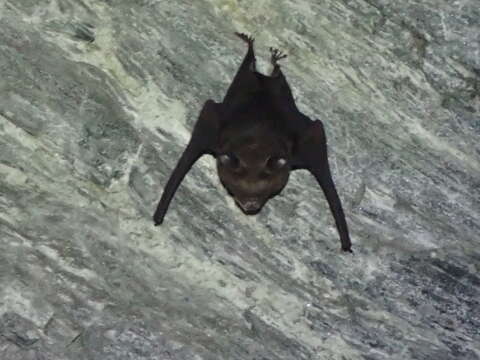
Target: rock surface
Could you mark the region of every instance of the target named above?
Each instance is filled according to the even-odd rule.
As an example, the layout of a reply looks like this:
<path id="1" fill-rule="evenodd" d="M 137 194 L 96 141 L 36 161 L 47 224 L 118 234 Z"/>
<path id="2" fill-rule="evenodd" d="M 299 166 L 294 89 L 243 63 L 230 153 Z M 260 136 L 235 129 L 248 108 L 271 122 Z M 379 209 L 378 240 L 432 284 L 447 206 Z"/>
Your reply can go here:
<path id="1" fill-rule="evenodd" d="M 60 359 L 196 359 L 297 359 L 480 359 L 480 145 L 480 7 L 477 0 L 440 1 L 436 0 L 262 0 L 132 0 L 0 0 L 0 356 L 1 360 Z M 294 173 L 282 195 L 269 202 L 258 217 L 244 217 L 219 184 L 212 157 L 200 160 L 180 188 L 161 227 L 154 228 L 151 217 L 165 182 L 185 145 L 203 102 L 209 98 L 220 101 L 246 49 L 232 34 L 236 30 L 255 34 L 260 68 L 267 70 L 268 46 L 276 46 L 290 54 L 282 65 L 301 110 L 311 117 L 323 119 L 329 140 L 331 165 L 350 228 L 355 255 L 342 254 L 334 223 L 320 190 L 308 173 Z"/>

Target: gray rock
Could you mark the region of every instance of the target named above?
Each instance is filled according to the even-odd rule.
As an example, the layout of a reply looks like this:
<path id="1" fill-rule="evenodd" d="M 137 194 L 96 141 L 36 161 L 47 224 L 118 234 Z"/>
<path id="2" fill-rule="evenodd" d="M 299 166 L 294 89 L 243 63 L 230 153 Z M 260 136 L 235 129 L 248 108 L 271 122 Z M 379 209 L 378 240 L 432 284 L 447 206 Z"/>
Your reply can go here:
<path id="1" fill-rule="evenodd" d="M 480 191 L 480 8 L 477 0 L 443 2 L 424 0 L 229 1 L 225 0 L 49 1 L 0 1 L 0 360 L 81 359 L 240 359 L 257 360 L 290 359 L 480 359 Z M 334 223 L 319 187 L 308 173 L 295 172 L 283 194 L 269 202 L 257 217 L 243 217 L 219 183 L 212 158 L 201 159 L 183 182 L 161 227 L 154 228 L 151 217 L 162 190 L 185 145 L 203 102 L 209 98 L 220 101 L 246 49 L 232 32 L 243 31 L 255 34 L 260 69 L 267 70 L 268 46 L 278 47 L 290 55 L 282 64 L 301 110 L 311 117 L 323 119 L 329 140 L 331 165 L 350 228 L 355 255 L 342 254 Z"/>

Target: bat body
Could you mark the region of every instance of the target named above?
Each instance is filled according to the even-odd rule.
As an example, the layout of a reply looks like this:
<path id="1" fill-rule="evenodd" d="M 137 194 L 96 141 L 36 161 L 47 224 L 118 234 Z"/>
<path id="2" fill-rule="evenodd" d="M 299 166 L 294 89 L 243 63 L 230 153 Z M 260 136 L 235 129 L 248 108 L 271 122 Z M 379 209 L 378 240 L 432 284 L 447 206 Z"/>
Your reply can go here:
<path id="1" fill-rule="evenodd" d="M 238 36 L 248 44 L 248 51 L 221 103 L 209 100 L 205 103 L 193 130 L 191 138 L 186 148 L 166 185 L 154 216 L 155 225 L 161 225 L 173 196 L 184 177 L 198 158 L 205 154 L 213 155 L 216 159 L 219 178 L 226 190 L 234 199 L 239 208 L 247 215 L 257 214 L 269 199 L 280 193 L 287 183 L 291 170 L 307 169 L 313 174 L 323 191 L 335 220 L 343 251 L 351 251 L 351 243 L 343 210 L 332 179 L 328 162 L 326 138 L 322 123 L 318 120 L 313 121 L 299 111 L 296 106 L 289 86 L 277 62 L 286 56 L 276 49 L 270 49 L 273 70 L 270 76 L 264 75 L 255 70 L 255 57 L 253 47 L 253 38 L 237 33 Z"/>

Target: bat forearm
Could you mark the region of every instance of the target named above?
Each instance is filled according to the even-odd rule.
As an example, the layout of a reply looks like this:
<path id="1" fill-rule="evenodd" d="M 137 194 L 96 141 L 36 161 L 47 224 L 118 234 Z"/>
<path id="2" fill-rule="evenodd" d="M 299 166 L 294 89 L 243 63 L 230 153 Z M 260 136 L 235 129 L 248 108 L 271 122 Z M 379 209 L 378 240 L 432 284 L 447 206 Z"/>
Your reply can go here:
<path id="1" fill-rule="evenodd" d="M 341 243 L 343 251 L 347 251 L 352 252 L 351 247 L 351 242 L 345 217 L 338 195 L 337 196 L 335 192 L 336 198 L 332 201 L 328 201 L 331 210 L 334 217 L 338 233 L 339 233 Z"/>
<path id="2" fill-rule="evenodd" d="M 346 221 L 342 205 L 329 171 L 320 175 L 316 176 L 319 183 L 324 193 L 326 198 L 335 221 L 338 233 L 339 233 L 342 249 L 344 251 L 352 252 L 351 247 L 351 242 Z"/>
<path id="3" fill-rule="evenodd" d="M 168 207 L 176 191 L 186 174 L 190 169 L 199 156 L 198 151 L 194 151 L 191 145 L 189 145 L 182 155 L 171 176 L 168 181 L 158 205 L 153 218 L 155 225 L 160 225 L 163 221 L 163 219 L 168 209 Z"/>
<path id="4" fill-rule="evenodd" d="M 178 185 L 174 182 L 172 178 L 170 178 L 165 188 L 154 215 L 153 219 L 156 226 L 162 224 L 164 217 L 167 211 L 172 198 Z"/>
<path id="5" fill-rule="evenodd" d="M 187 146 L 168 181 L 158 205 L 153 218 L 155 225 L 160 225 L 168 209 L 168 207 L 177 189 L 185 176 L 196 161 L 200 157 L 204 154 L 212 152 L 217 136 L 219 126 L 218 109 L 218 104 L 211 100 L 207 100 L 200 113 L 199 118 L 196 123 L 190 140 Z"/>

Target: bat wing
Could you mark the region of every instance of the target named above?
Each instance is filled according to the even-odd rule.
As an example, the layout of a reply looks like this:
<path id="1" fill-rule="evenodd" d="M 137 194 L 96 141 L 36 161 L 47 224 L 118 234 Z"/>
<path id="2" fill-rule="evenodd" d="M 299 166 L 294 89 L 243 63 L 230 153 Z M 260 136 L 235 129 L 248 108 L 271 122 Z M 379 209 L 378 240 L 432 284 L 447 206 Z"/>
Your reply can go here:
<path id="1" fill-rule="evenodd" d="M 335 221 L 338 232 L 341 240 L 342 250 L 351 252 L 351 243 L 343 209 L 332 178 L 328 161 L 327 146 L 326 137 L 323 125 L 319 120 L 313 121 L 299 111 L 296 105 L 289 85 L 284 75 L 277 64 L 272 76 L 264 80 L 273 106 L 283 115 L 287 132 L 294 140 L 295 144 L 292 162 L 292 170 L 305 169 L 309 171 L 313 174 L 323 191 L 327 200 Z"/>
<path id="2" fill-rule="evenodd" d="M 308 170 L 313 174 L 323 191 L 327 200 L 335 221 L 340 238 L 342 250 L 351 252 L 351 242 L 343 209 L 332 178 L 328 161 L 327 146 L 325 133 L 322 122 L 317 120 L 310 123 L 307 129 L 299 137 L 295 151 L 292 167 L 295 169 L 304 169 Z"/>
<path id="3" fill-rule="evenodd" d="M 196 161 L 204 154 L 214 154 L 220 128 L 221 110 L 221 105 L 209 99 L 204 105 L 195 126 L 190 140 L 168 181 L 153 217 L 155 225 L 160 225 L 168 209 L 168 207 L 178 187 L 187 173 Z"/>

